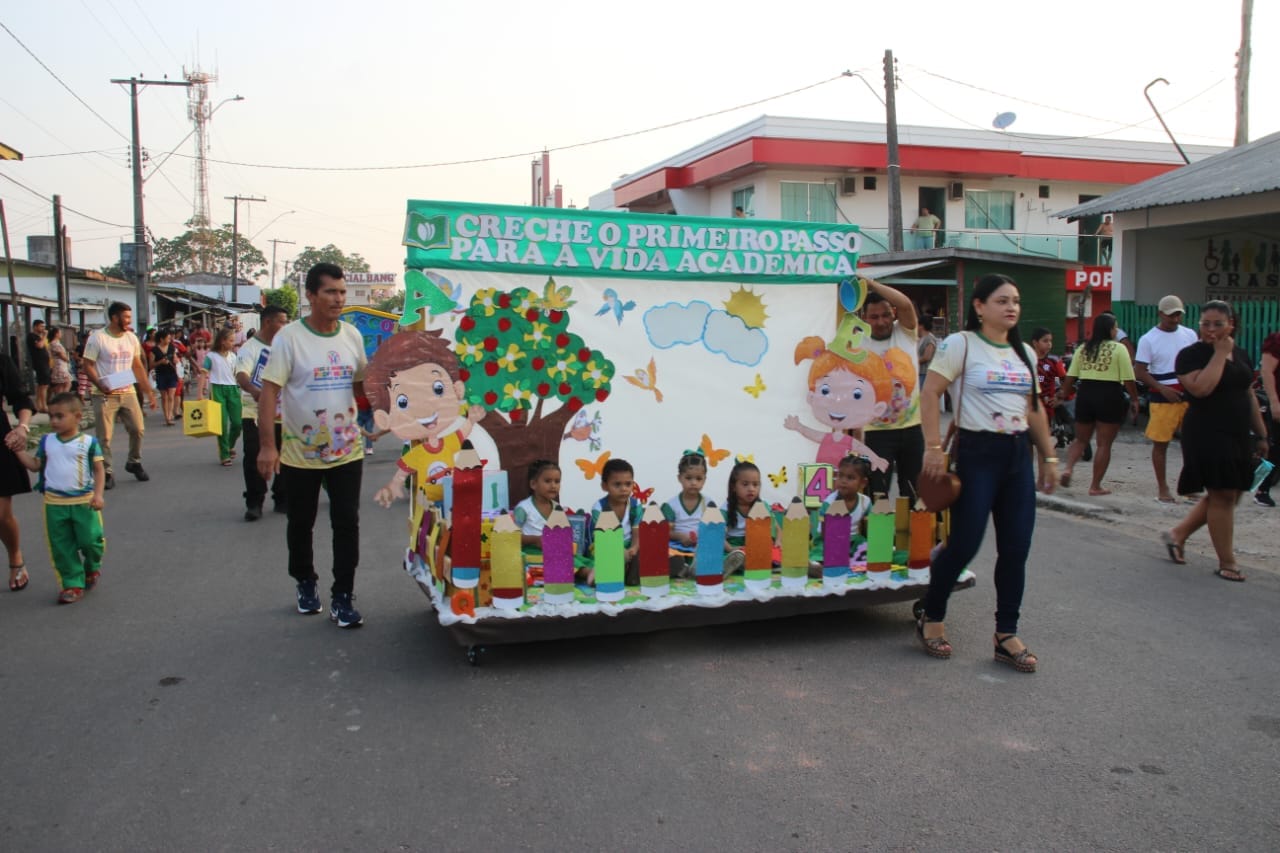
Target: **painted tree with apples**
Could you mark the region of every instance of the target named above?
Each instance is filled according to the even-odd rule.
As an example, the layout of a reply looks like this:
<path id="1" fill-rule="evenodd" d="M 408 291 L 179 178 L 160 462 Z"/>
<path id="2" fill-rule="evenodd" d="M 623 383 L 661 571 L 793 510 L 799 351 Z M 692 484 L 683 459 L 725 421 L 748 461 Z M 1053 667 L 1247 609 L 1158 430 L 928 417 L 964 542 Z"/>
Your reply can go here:
<path id="1" fill-rule="evenodd" d="M 537 459 L 558 460 L 562 441 L 568 423 L 582 406 L 602 402 L 610 395 L 615 366 L 602 352 L 588 347 L 580 336 L 569 331 L 568 288 L 558 288 L 550 281 L 544 296 L 521 286 L 508 292 L 488 288 L 476 292 L 465 315 L 459 319 L 454 342 L 469 405 L 481 405 L 487 413 L 479 423 L 497 444 L 503 469 L 508 472 L 510 498 L 513 503 L 528 496 L 527 467 Z"/>

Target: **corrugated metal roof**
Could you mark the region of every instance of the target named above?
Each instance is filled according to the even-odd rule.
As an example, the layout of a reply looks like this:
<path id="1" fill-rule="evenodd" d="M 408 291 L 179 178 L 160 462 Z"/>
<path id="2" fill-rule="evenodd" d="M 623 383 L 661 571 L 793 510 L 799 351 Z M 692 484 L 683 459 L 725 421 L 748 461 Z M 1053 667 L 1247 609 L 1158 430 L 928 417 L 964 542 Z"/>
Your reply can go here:
<path id="1" fill-rule="evenodd" d="M 1056 217 L 1072 220 L 1095 214 L 1110 213 L 1244 196 L 1280 189 L 1280 133 L 1275 133 L 1242 146 L 1236 147 L 1167 173 L 1057 213 Z"/>

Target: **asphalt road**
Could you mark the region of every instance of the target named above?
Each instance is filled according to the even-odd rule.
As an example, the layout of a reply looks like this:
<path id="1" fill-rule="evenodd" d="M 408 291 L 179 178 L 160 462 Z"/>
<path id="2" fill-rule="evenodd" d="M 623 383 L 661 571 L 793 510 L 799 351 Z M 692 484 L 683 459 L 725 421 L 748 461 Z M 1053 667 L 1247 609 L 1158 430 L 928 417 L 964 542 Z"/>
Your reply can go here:
<path id="1" fill-rule="evenodd" d="M 1024 614 L 1023 635 L 1042 660 L 1040 673 L 1025 676 L 991 662 L 990 541 L 975 566 L 981 585 L 955 596 L 948 626 L 957 654 L 949 663 L 926 658 L 915 644 L 907 603 L 817 618 L 495 649 L 477 669 L 436 623 L 422 594 L 399 568 L 405 513 L 366 502 L 357 600 L 368 624 L 354 632 L 294 612 L 280 515 L 243 523 L 240 471 L 219 468 L 211 442 L 186 439 L 152 419 L 144 453 L 150 484 L 124 476 L 107 498 L 108 555 L 102 585 L 77 606 L 57 607 L 35 497 L 16 500 L 33 581 L 23 594 L 0 593 L 0 847 L 9 850 L 345 849 L 358 850 L 1133 850 L 1274 850 L 1280 842 L 1276 770 L 1280 756 L 1279 672 L 1271 620 L 1280 610 L 1280 577 L 1258 570 L 1242 585 L 1213 578 L 1209 565 L 1172 566 L 1159 546 L 1127 529 L 1041 512 Z M 391 474 L 386 450 L 366 464 L 367 497 Z"/>

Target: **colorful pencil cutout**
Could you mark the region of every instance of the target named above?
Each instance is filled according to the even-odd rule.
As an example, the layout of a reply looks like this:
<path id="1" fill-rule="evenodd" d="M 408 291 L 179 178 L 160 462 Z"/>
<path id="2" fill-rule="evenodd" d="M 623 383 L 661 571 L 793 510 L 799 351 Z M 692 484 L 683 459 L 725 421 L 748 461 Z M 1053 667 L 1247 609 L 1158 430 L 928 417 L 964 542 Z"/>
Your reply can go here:
<path id="1" fill-rule="evenodd" d="M 744 579 L 746 588 L 750 590 L 764 590 L 769 588 L 772 582 L 772 545 L 771 514 L 763 501 L 758 501 L 751 507 L 745 522 L 745 548 Z"/>
<path id="2" fill-rule="evenodd" d="M 563 509 L 556 507 L 547 519 L 542 536 L 544 590 L 542 600 L 550 604 L 572 603 L 575 599 L 573 543 L 573 530 Z"/>
<path id="3" fill-rule="evenodd" d="M 477 453 L 472 448 L 464 448 L 456 454 L 453 479 L 452 530 L 452 581 L 455 587 L 462 589 L 473 588 L 478 584 L 481 561 L 482 513 L 482 494 L 483 474 L 482 463 Z"/>
<path id="4" fill-rule="evenodd" d="M 509 610 L 517 609 L 524 604 L 525 573 L 521 545 L 521 531 L 509 514 L 503 514 L 494 523 L 490 538 L 490 559 L 493 602 L 496 608 Z"/>
<path id="5" fill-rule="evenodd" d="M 908 552 L 908 568 L 913 569 L 928 568 L 931 562 L 931 552 L 936 540 L 936 515 L 925 510 L 921 502 L 917 502 L 915 510 L 911 513 L 910 528 L 910 540 Z"/>
<path id="6" fill-rule="evenodd" d="M 896 519 L 893 505 L 884 497 L 876 502 L 868 516 L 867 568 L 870 574 L 890 572 L 893 557 Z"/>
<path id="7" fill-rule="evenodd" d="M 639 553 L 641 593 L 648 597 L 659 597 L 667 594 L 670 588 L 669 577 L 670 566 L 669 551 L 670 525 L 657 504 L 651 501 L 644 511 L 640 525 Z"/>
<path id="8" fill-rule="evenodd" d="M 895 526 L 894 549 L 905 551 L 909 549 L 911 501 L 907 496 L 899 496 L 894 503 Z"/>
<path id="9" fill-rule="evenodd" d="M 611 509 L 600 512 L 594 532 L 593 548 L 596 594 L 597 601 L 608 602 L 620 601 L 625 593 L 625 549 L 623 541 L 623 532 L 616 515 Z"/>
<path id="10" fill-rule="evenodd" d="M 843 499 L 836 497 L 832 501 L 823 519 L 823 579 L 825 587 L 839 585 L 850 573 L 850 546 L 852 526 L 852 520 Z"/>
<path id="11" fill-rule="evenodd" d="M 713 502 L 708 502 L 699 522 L 694 562 L 697 589 L 700 594 L 716 594 L 723 591 L 726 523 L 723 515 Z"/>
<path id="12" fill-rule="evenodd" d="M 795 589 L 802 588 L 806 585 L 810 546 L 808 514 L 801 497 L 794 497 L 787 510 L 782 523 L 781 570 L 781 584 L 784 589 Z"/>

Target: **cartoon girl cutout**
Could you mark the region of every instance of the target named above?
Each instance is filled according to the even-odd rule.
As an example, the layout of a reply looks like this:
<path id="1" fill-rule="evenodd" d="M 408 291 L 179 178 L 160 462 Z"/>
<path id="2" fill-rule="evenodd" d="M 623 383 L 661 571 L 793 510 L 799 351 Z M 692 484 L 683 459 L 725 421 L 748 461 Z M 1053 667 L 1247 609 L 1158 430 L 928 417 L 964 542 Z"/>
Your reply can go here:
<path id="1" fill-rule="evenodd" d="M 886 471 L 890 463 L 846 432 L 863 428 L 885 413 L 893 394 L 893 379 L 882 358 L 865 350 L 851 351 L 848 357 L 829 350 L 821 338 L 811 335 L 797 345 L 794 355 L 796 365 L 812 358 L 808 379 L 809 391 L 807 399 L 815 419 L 826 427 L 826 431 L 805 426 L 795 414 L 785 417 L 784 428 L 798 432 L 818 445 L 816 462 L 836 465 L 846 455 L 854 453 L 868 457 L 874 470 Z"/>

